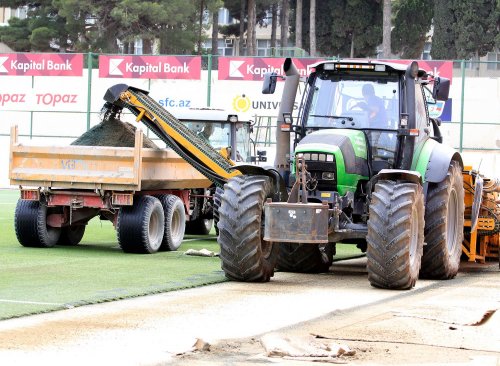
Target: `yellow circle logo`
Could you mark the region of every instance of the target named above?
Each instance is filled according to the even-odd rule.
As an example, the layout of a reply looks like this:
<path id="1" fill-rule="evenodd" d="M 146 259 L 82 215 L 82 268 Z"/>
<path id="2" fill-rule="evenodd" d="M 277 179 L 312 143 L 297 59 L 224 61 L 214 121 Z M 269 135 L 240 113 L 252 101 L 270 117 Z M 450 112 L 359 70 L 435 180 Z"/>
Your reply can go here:
<path id="1" fill-rule="evenodd" d="M 244 95 L 239 95 L 234 98 L 233 101 L 232 106 L 233 104 L 233 109 L 238 112 L 247 112 L 249 109 L 251 105 L 250 99 L 245 95 L 243 94 Z"/>

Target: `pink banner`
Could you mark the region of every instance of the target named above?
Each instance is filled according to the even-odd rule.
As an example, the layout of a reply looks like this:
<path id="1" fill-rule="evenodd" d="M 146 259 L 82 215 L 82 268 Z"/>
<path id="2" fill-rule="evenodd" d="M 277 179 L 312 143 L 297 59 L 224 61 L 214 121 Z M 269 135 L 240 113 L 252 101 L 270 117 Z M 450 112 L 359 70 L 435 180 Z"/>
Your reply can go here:
<path id="1" fill-rule="evenodd" d="M 263 79 L 263 75 L 268 72 L 275 72 L 280 75 L 284 74 L 282 68 L 285 58 L 241 58 L 219 57 L 218 74 L 218 80 L 250 80 L 259 81 Z M 309 74 L 311 70 L 309 66 L 321 60 L 318 59 L 294 58 L 293 61 L 301 76 L 305 76 Z"/>
<path id="2" fill-rule="evenodd" d="M 197 56 L 99 56 L 99 76 L 103 78 L 135 78 L 158 79 L 192 79 L 199 80 L 201 77 L 201 57 Z"/>
<path id="3" fill-rule="evenodd" d="M 430 73 L 436 77 L 438 76 L 446 78 L 452 81 L 453 75 L 453 61 L 444 61 L 422 60 L 415 60 L 418 62 L 419 68 L 424 70 Z M 384 61 L 397 63 L 402 64 L 409 64 L 414 60 L 400 60 L 393 59 L 389 60 Z"/>
<path id="4" fill-rule="evenodd" d="M 11 54 L 0 54 L 0 75 L 4 75 L 11 76 L 15 75 L 24 76 L 82 76 L 83 72 L 83 54 L 57 54 L 17 53 Z"/>

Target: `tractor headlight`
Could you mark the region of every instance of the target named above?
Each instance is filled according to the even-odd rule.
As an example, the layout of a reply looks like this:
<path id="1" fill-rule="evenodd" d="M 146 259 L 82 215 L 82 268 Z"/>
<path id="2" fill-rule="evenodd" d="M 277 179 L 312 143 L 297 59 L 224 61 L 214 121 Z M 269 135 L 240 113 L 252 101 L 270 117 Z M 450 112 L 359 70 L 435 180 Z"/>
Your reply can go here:
<path id="1" fill-rule="evenodd" d="M 322 180 L 334 180 L 335 178 L 335 176 L 333 172 L 323 172 L 322 175 Z"/>

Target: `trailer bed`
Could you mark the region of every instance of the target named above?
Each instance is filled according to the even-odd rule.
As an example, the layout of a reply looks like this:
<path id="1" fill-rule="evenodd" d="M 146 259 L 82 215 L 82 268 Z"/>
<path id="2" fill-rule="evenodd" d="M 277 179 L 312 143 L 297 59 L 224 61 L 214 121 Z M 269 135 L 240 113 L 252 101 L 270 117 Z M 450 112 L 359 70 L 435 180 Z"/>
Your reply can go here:
<path id="1" fill-rule="evenodd" d="M 212 183 L 171 149 L 161 149 L 141 148 L 143 136 L 140 130 L 136 130 L 135 141 L 135 146 L 131 148 L 125 147 L 65 146 L 26 146 L 19 143 L 17 126 L 13 126 L 11 130 L 9 177 L 12 185 L 31 187 L 125 191 L 176 189 L 209 188 Z"/>

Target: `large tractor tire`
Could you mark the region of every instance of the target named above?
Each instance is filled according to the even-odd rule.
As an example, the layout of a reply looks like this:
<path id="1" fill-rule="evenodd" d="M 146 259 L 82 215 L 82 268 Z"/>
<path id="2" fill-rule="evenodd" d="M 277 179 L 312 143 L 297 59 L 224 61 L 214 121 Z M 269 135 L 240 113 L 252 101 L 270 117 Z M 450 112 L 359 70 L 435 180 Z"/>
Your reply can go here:
<path id="1" fill-rule="evenodd" d="M 281 243 L 279 247 L 279 256 L 277 265 L 277 269 L 287 272 L 310 273 L 321 273 L 328 272 L 333 260 L 333 249 L 331 244 L 321 247 L 319 245 L 311 244 L 303 244 Z"/>
<path id="2" fill-rule="evenodd" d="M 86 229 L 86 225 L 71 225 L 62 228 L 60 237 L 57 243 L 59 245 L 71 246 L 75 246 L 79 244 L 83 237 Z"/>
<path id="3" fill-rule="evenodd" d="M 464 194 L 462 173 L 460 166 L 457 162 L 453 161 L 449 168 L 447 176 L 444 181 L 436 184 L 430 184 L 427 197 L 425 217 L 425 243 L 422 260 L 422 267 L 420 273 L 421 278 L 438 279 L 450 279 L 456 276 L 459 268 L 461 254 L 462 250 L 464 215 Z"/>
<path id="4" fill-rule="evenodd" d="M 220 245 L 220 255 L 222 263 L 222 268 L 229 279 L 250 282 L 267 282 L 274 274 L 274 269 L 277 261 L 279 245 L 263 241 L 264 226 L 264 212 L 263 207 L 267 198 L 272 196 L 272 187 L 269 176 L 250 176 L 242 175 L 230 179 L 224 186 L 224 190 L 221 196 L 221 204 L 219 208 L 219 220 L 218 224 L 219 232 L 218 241 Z"/>
<path id="5" fill-rule="evenodd" d="M 158 196 L 164 211 L 164 232 L 162 241 L 159 250 L 162 251 L 176 251 L 180 246 L 184 238 L 186 220 L 186 216 L 183 202 L 178 196 L 167 194 L 169 195 L 162 195 Z"/>
<path id="6" fill-rule="evenodd" d="M 422 187 L 418 184 L 381 180 L 375 186 L 369 210 L 368 230 L 367 239 L 368 279 L 373 287 L 403 290 L 413 288 L 419 275 L 424 239 L 424 201 Z"/>
<path id="7" fill-rule="evenodd" d="M 45 248 L 52 247 L 57 244 L 61 234 L 61 227 L 51 227 L 47 225 L 47 217 L 51 210 L 44 205 L 37 201 L 18 200 L 15 211 L 15 215 L 14 219 L 15 223 L 15 232 L 18 240 L 21 245 L 27 247 L 43 247 Z"/>
<path id="8" fill-rule="evenodd" d="M 127 253 L 134 253 L 151 254 L 158 251 L 162 242 L 164 231 L 164 213 L 163 208 L 160 202 L 157 198 L 150 196 L 135 196 L 133 206 L 124 207 L 120 209 L 118 216 L 116 228 L 117 232 L 118 241 L 123 251 Z"/>

